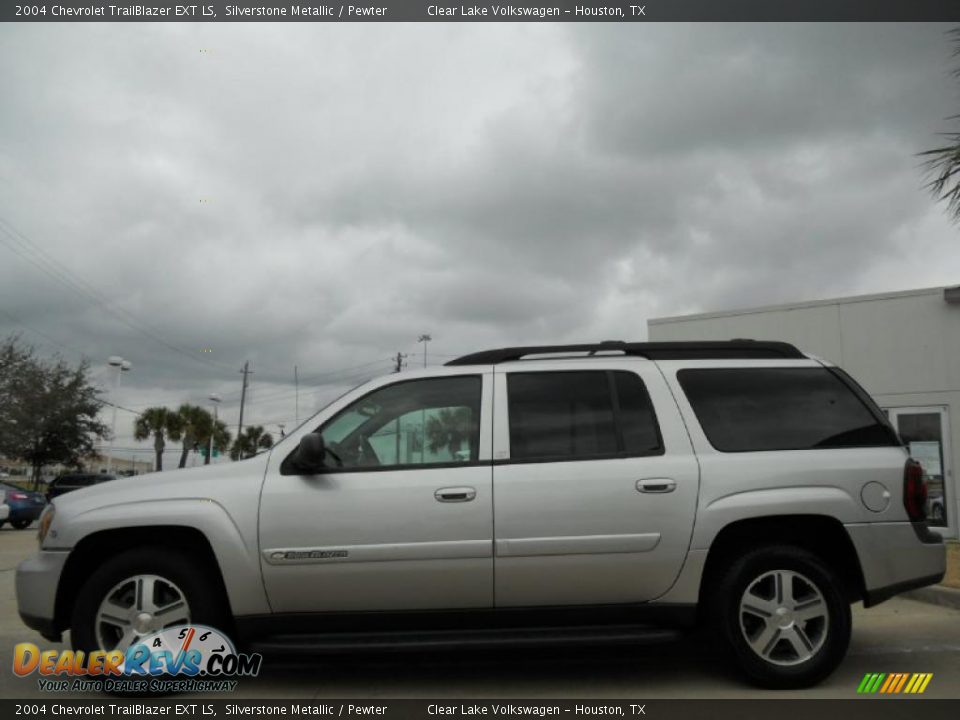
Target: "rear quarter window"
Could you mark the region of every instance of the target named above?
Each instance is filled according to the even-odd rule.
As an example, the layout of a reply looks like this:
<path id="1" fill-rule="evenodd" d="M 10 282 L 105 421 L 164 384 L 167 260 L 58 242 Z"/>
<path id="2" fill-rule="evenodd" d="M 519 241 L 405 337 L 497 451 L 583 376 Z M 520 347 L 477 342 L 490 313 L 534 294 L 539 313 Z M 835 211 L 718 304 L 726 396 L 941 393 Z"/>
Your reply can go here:
<path id="1" fill-rule="evenodd" d="M 710 443 L 715 449 L 725 452 L 816 449 L 899 445 L 899 441 L 873 409 L 863 402 L 849 385 L 827 368 L 715 368 L 679 370 L 677 377 Z"/>

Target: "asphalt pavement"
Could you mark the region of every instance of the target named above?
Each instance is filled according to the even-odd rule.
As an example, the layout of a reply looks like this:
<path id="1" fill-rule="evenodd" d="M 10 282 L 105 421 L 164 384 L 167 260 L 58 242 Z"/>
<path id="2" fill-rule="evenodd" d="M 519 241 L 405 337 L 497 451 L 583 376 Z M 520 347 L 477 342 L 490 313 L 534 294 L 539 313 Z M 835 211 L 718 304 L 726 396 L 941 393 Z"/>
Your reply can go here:
<path id="1" fill-rule="evenodd" d="M 259 678 L 241 680 L 235 693 L 218 697 L 306 700 L 324 698 L 621 698 L 625 699 L 698 698 L 855 698 L 858 685 L 866 673 L 921 672 L 934 674 L 923 698 L 960 698 L 960 610 L 899 598 L 868 610 L 855 606 L 852 643 L 846 660 L 832 676 L 815 688 L 791 692 L 761 691 L 748 686 L 733 675 L 695 639 L 653 646 L 429 653 L 413 652 L 343 655 L 311 660 L 267 655 Z M 18 679 L 11 671 L 13 647 L 18 642 L 35 642 L 42 650 L 66 647 L 45 640 L 22 624 L 15 609 L 14 572 L 18 562 L 36 550 L 35 529 L 16 531 L 8 525 L 0 529 L 0 698 L 87 698 L 91 696 L 40 692 L 36 679 Z"/>

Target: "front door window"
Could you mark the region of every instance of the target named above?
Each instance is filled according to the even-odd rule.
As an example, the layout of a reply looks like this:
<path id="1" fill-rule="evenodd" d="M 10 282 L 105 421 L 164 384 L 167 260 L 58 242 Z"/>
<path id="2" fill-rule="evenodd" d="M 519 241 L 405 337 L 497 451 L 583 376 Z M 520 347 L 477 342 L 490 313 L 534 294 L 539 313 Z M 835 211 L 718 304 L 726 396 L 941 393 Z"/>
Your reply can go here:
<path id="1" fill-rule="evenodd" d="M 327 446 L 339 460 L 341 469 L 404 467 L 414 465 L 425 466 L 475 462 L 478 456 L 481 391 L 482 382 L 480 376 L 455 376 L 399 382 L 379 389 L 359 400 L 328 421 L 320 431 Z"/>

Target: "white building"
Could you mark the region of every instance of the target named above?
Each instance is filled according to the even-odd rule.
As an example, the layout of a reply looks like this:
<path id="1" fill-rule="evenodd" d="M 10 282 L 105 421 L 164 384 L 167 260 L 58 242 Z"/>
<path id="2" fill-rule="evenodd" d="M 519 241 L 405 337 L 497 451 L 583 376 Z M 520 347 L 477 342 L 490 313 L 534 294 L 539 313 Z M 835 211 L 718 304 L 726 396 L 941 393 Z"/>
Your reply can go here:
<path id="1" fill-rule="evenodd" d="M 788 341 L 808 353 L 837 364 L 858 380 L 885 410 L 916 458 L 923 464 L 931 481 L 929 510 L 935 526 L 941 526 L 945 535 L 957 538 L 960 512 L 960 486 L 953 471 L 958 466 L 960 447 L 960 287 L 943 287 L 720 312 L 652 319 L 647 322 L 650 341 L 693 340 L 716 340 L 738 338 Z"/>

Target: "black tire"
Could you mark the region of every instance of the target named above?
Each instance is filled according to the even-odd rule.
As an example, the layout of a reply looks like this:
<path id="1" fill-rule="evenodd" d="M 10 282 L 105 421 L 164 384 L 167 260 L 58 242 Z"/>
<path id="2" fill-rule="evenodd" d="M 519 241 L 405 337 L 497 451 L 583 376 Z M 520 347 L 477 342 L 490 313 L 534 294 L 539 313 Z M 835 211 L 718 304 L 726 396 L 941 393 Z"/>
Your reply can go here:
<path id="1" fill-rule="evenodd" d="M 82 650 L 88 653 L 95 650 L 112 649 L 99 647 L 95 625 L 95 619 L 101 603 L 109 592 L 125 579 L 138 575 L 155 575 L 173 583 L 182 593 L 187 603 L 191 623 L 209 625 L 218 629 L 223 628 L 224 613 L 219 591 L 209 580 L 210 572 L 206 565 L 185 554 L 160 547 L 140 547 L 123 552 L 108 559 L 89 577 L 80 590 L 71 615 L 71 643 L 74 650 Z"/>
<path id="2" fill-rule="evenodd" d="M 17 521 L 11 521 L 11 526 L 17 530 L 21 530 L 25 529 L 30 526 L 33 520 L 15 520 Z"/>
<path id="3" fill-rule="evenodd" d="M 749 551 L 735 561 L 720 576 L 710 613 L 712 627 L 721 647 L 748 681 L 762 687 L 780 689 L 809 687 L 821 681 L 833 672 L 845 656 L 849 644 L 851 629 L 851 612 L 842 581 L 833 569 L 814 554 L 794 546 L 776 546 Z M 765 582 L 776 583 L 771 574 L 778 570 L 800 575 L 794 582 L 807 603 L 816 604 L 816 596 L 810 592 L 811 587 L 821 594 L 826 620 L 803 621 L 798 624 L 805 640 L 819 638 L 806 649 L 811 655 L 804 660 L 795 650 L 782 625 L 775 623 L 771 629 L 771 639 L 766 645 L 771 656 L 766 658 L 752 648 L 747 638 L 748 631 L 755 627 L 752 637 L 759 645 L 768 622 L 741 610 L 741 600 L 748 588 L 760 592 Z M 785 617 L 779 622 L 790 623 L 791 617 Z M 771 596 L 771 602 L 780 606 L 776 599 Z"/>

